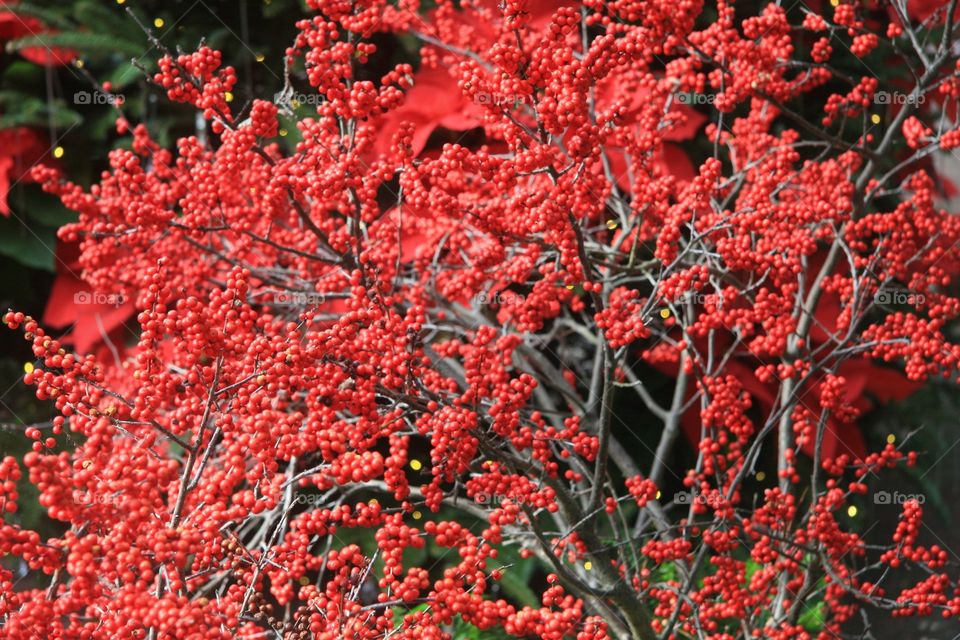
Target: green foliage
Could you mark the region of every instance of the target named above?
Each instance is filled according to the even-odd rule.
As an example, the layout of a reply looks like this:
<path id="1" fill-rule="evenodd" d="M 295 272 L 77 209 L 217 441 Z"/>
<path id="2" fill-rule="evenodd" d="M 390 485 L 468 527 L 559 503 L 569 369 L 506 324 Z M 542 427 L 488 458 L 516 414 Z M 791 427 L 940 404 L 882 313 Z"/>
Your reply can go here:
<path id="1" fill-rule="evenodd" d="M 8 42 L 7 47 L 8 51 L 19 51 L 28 47 L 58 47 L 70 49 L 83 53 L 115 53 L 135 57 L 143 53 L 144 47 L 134 42 L 126 41 L 111 34 L 100 34 L 85 32 L 64 32 L 62 33 L 46 33 L 42 35 L 24 37 Z"/>
<path id="2" fill-rule="evenodd" d="M 56 246 L 55 229 L 32 225 L 28 227 L 13 218 L 0 218 L 0 254 L 14 259 L 28 267 L 48 271 L 54 271 L 54 255 L 51 250 Z"/>
<path id="3" fill-rule="evenodd" d="M 59 29 L 70 28 L 71 24 L 63 9 L 63 4 L 61 4 L 59 10 L 53 7 L 49 8 L 44 7 L 32 2 L 18 3 L 16 10 L 17 14 L 23 16 L 27 16 L 39 19 L 47 25 Z"/>
<path id="4" fill-rule="evenodd" d="M 500 629 L 494 629 L 482 630 L 475 626 L 458 619 L 457 620 L 452 631 L 452 636 L 454 640 L 507 640 L 512 637 Z"/>
<path id="5" fill-rule="evenodd" d="M 0 116 L 0 128 L 10 128 L 24 126 L 41 128 L 48 126 L 67 129 L 79 125 L 82 121 L 82 117 L 67 107 L 63 100 L 57 99 L 46 101 L 30 97 L 25 98 L 10 91 L 2 91 L 0 95 L 0 109 L 4 110 L 4 115 Z"/>
<path id="6" fill-rule="evenodd" d="M 818 632 L 823 628 L 826 616 L 826 603 L 821 600 L 812 605 L 805 605 L 803 613 L 799 616 L 798 623 L 805 629 L 810 632 Z"/>

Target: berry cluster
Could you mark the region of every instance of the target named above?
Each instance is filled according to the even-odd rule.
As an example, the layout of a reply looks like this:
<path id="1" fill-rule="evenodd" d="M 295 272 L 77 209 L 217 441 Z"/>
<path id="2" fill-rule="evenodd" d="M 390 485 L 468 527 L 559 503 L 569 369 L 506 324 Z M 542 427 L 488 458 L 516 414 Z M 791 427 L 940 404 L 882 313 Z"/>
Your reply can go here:
<path id="1" fill-rule="evenodd" d="M 908 501 L 893 539 L 877 554 L 851 518 L 877 471 L 916 464 L 916 456 L 893 446 L 868 454 L 855 422 L 880 399 L 898 398 L 928 377 L 958 378 L 960 347 L 947 339 L 959 313 L 960 219 L 942 209 L 945 179 L 934 172 L 933 153 L 956 145 L 960 73 L 949 29 L 935 53 L 916 48 L 926 28 L 865 0 L 845 0 L 818 15 L 769 3 L 758 15 L 736 17 L 732 2 L 670 0 L 451 2 L 312 0 L 285 61 L 316 98 L 315 105 L 229 99 L 238 77 L 211 48 L 162 58 L 154 80 L 172 100 L 192 104 L 210 124 L 214 143 L 188 136 L 164 150 L 144 126 L 121 121 L 133 144 L 110 154 L 110 170 L 88 189 L 45 167 L 34 176 L 80 216 L 60 237 L 80 244 L 80 264 L 89 286 L 133 300 L 139 332 L 107 359 L 73 352 L 31 318 L 11 310 L 2 321 L 23 333 L 37 361 L 23 381 L 58 412 L 51 423 L 26 429 L 32 452 L 0 461 L 0 549 L 31 578 L 25 589 L 8 568 L 0 569 L 0 636 L 7 638 L 282 638 L 447 640 L 455 623 L 543 639 L 670 638 L 835 638 L 872 604 L 905 615 L 960 615 L 960 584 L 947 570 L 947 551 L 922 541 L 921 506 Z M 859 55 L 903 56 L 920 82 L 907 93 L 932 99 L 878 103 L 880 79 L 851 77 L 830 64 L 842 48 Z M 63 535 L 45 540 L 16 519 L 21 467 Z M 421 39 L 420 61 L 373 73 L 377 42 L 396 37 Z M 894 593 L 885 570 L 920 565 L 924 577 Z M 289 150 L 280 140 L 280 116 L 296 117 L 297 143 Z M 525 602 L 508 586 L 526 581 L 535 595 Z M 443 130 L 470 133 L 444 144 Z M 647 456 L 632 443 L 656 439 Z"/>

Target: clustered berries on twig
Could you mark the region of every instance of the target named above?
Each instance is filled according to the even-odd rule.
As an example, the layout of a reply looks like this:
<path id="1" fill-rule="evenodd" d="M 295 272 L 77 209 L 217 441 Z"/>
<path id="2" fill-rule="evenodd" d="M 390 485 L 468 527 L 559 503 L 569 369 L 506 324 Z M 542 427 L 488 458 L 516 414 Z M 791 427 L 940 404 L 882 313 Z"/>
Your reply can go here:
<path id="1" fill-rule="evenodd" d="M 285 63 L 303 70 L 317 107 L 254 100 L 245 111 L 226 98 L 238 76 L 212 48 L 162 58 L 154 81 L 170 98 L 201 110 L 217 140 L 186 137 L 162 149 L 145 126 L 119 120 L 133 145 L 110 152 L 110 169 L 88 190 L 45 167 L 34 174 L 80 218 L 60 231 L 62 240 L 80 242 L 83 276 L 94 290 L 121 293 L 136 303 L 138 332 L 117 363 L 71 352 L 33 319 L 11 310 L 2 320 L 30 342 L 38 364 L 23 380 L 58 410 L 50 432 L 31 427 L 32 453 L 0 462 L 0 507 L 15 515 L 21 469 L 65 534 L 48 540 L 9 519 L 0 528 L 0 554 L 17 557 L 34 582 L 49 575 L 49 587 L 19 589 L 14 571 L 0 567 L 0 635 L 7 638 L 198 638 L 449 639 L 454 622 L 541 639 L 832 639 L 860 624 L 859 611 L 878 607 L 899 615 L 960 615 L 960 587 L 945 550 L 921 540 L 922 505 L 907 501 L 895 534 L 878 554 L 845 515 L 880 470 L 916 464 L 917 456 L 892 445 L 867 454 L 855 426 L 884 380 L 956 379 L 960 350 L 944 334 L 959 312 L 960 220 L 946 211 L 931 157 L 957 145 L 960 78 L 953 31 L 955 2 L 923 19 L 870 0 L 843 1 L 818 13 L 769 3 L 756 15 L 736 17 L 732 3 L 674 0 L 449 2 L 312 0 Z M 848 48 L 854 57 L 883 56 L 913 69 L 909 101 L 877 102 L 878 92 L 900 90 L 872 77 L 852 77 L 833 63 Z M 423 43 L 417 64 L 400 64 L 378 79 L 367 72 L 377 37 L 412 35 Z M 522 604 L 503 594 L 518 557 L 539 563 L 538 602 Z M 295 113 L 299 140 L 289 151 L 277 141 L 283 114 Z M 888 570 L 918 566 L 904 589 L 889 588 Z M 468 142 L 435 143 L 441 129 L 476 132 Z M 646 384 L 657 371 L 672 382 L 665 398 Z M 693 465 L 678 465 L 684 434 L 693 447 Z M 408 103 L 407 95 L 433 86 L 433 102 Z M 777 472 L 764 484 L 758 471 L 772 454 Z M 648 434 L 646 452 L 630 432 Z M 620 411 L 628 399 L 647 411 Z M 429 551 L 434 566 L 411 560 Z"/>

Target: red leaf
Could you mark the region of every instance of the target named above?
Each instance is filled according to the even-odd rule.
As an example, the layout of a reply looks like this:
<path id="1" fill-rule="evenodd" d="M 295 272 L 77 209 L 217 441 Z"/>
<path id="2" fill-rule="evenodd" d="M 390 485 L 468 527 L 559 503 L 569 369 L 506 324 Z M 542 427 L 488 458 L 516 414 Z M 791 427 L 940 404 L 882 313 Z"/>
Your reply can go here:
<path id="1" fill-rule="evenodd" d="M 664 143 L 661 153 L 657 159 L 657 161 L 666 172 L 674 176 L 681 182 L 690 182 L 696 175 L 696 170 L 688 155 L 679 145 L 668 143 Z"/>
<path id="2" fill-rule="evenodd" d="M 655 161 L 662 171 L 677 178 L 681 182 L 687 182 L 693 179 L 696 175 L 695 167 L 681 146 L 670 143 L 664 143 L 663 148 L 655 157 Z M 626 158 L 622 149 L 608 148 L 607 157 L 610 163 L 610 169 L 616 181 L 618 187 L 628 192 L 630 191 L 629 173 Z"/>
<path id="3" fill-rule="evenodd" d="M 48 66 L 64 66 L 73 62 L 77 57 L 77 53 L 73 50 L 55 47 L 51 48 L 40 46 L 35 47 L 26 47 L 20 50 L 20 55 L 34 64 Z"/>
<path id="4" fill-rule="evenodd" d="M 0 195 L 0 214 L 7 216 L 11 215 L 8 201 L 8 197 L 10 188 L 10 170 L 13 168 L 14 162 L 12 158 L 8 156 L 0 156 Z"/>
<path id="5" fill-rule="evenodd" d="M 60 273 L 55 280 L 44 313 L 43 322 L 49 326 L 59 328 L 70 327 L 70 332 L 64 341 L 73 344 L 79 353 L 89 353 L 103 341 L 104 336 L 120 326 L 134 313 L 134 307 L 132 301 L 93 292 L 88 284 L 68 273 Z M 115 304 L 109 301 L 116 300 Z"/>
<path id="6" fill-rule="evenodd" d="M 412 146 L 415 154 L 419 154 L 424 148 L 431 133 L 439 127 L 457 131 L 463 131 L 482 125 L 482 112 L 479 106 L 472 103 L 462 95 L 454 78 L 444 69 L 423 68 L 414 75 L 414 86 L 408 91 L 406 99 L 402 106 L 386 115 L 376 142 L 376 153 L 386 153 L 393 141 L 393 136 L 402 123 L 413 123 L 415 127 Z"/>
<path id="7" fill-rule="evenodd" d="M 43 24 L 36 18 L 25 16 L 22 17 L 11 11 L 2 11 L 0 14 L 0 40 L 7 41 L 31 35 L 39 35 L 44 31 Z"/>
<path id="8" fill-rule="evenodd" d="M 56 31 L 49 29 L 38 19 L 28 16 L 20 16 L 11 11 L 0 12 L 0 40 L 7 41 L 29 36 L 37 36 L 56 33 Z M 40 65 L 62 66 L 71 63 L 77 56 L 76 52 L 68 49 L 38 45 L 24 48 L 19 51 L 20 55 L 31 62 Z"/>
<path id="9" fill-rule="evenodd" d="M 908 0 L 907 5 L 907 13 L 908 17 L 919 22 L 925 21 L 928 18 L 936 11 L 941 8 L 947 7 L 950 3 L 945 0 Z M 954 21 L 960 20 L 960 12 L 954 13 Z M 943 16 L 937 21 L 942 22 Z"/>
<path id="10" fill-rule="evenodd" d="M 616 99 L 626 99 L 627 107 L 622 119 L 624 123 L 629 123 L 635 120 L 648 102 L 649 91 L 642 89 L 625 92 L 617 85 L 618 78 L 609 77 L 597 83 L 597 105 L 600 110 L 610 107 Z M 669 111 L 670 117 L 676 124 L 664 134 L 663 139 L 670 141 L 682 141 L 692 139 L 707 120 L 706 115 L 689 106 L 674 104 Z"/>
<path id="11" fill-rule="evenodd" d="M 7 129 L 0 130 L 0 155 L 11 157 L 14 161 L 11 170 L 11 176 L 13 180 L 27 182 L 32 180 L 29 173 L 31 168 L 47 155 L 49 148 L 47 136 L 38 130 L 26 127 L 15 127 Z"/>
<path id="12" fill-rule="evenodd" d="M 75 243 L 59 245 L 57 251 L 57 274 L 44 311 L 43 323 L 54 328 L 68 328 L 69 332 L 63 341 L 72 344 L 79 353 L 91 353 L 104 342 L 104 336 L 119 328 L 136 311 L 132 301 L 115 295 L 96 292 L 75 273 L 75 252 L 77 248 Z"/>
<path id="13" fill-rule="evenodd" d="M 821 447 L 821 459 L 834 458 L 841 454 L 846 454 L 860 459 L 865 455 L 866 447 L 862 434 L 858 426 L 853 423 L 838 423 L 833 420 L 828 419 L 824 432 Z M 814 446 L 812 442 L 803 448 L 804 453 L 812 457 L 814 452 Z"/>

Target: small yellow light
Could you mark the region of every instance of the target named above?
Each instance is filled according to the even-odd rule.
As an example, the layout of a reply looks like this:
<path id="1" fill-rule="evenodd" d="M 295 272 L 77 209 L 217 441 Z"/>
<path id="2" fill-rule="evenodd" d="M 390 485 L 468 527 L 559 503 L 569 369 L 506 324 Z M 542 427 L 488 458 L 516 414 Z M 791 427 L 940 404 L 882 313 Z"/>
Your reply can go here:
<path id="1" fill-rule="evenodd" d="M 880 124 L 881 120 L 881 117 L 877 114 L 873 114 L 871 117 L 871 122 L 874 124 Z"/>
<path id="2" fill-rule="evenodd" d="M 575 287 L 575 285 L 566 285 L 566 288 L 569 290 L 573 290 Z"/>
<path id="3" fill-rule="evenodd" d="M 661 497 L 661 495 L 662 495 L 660 490 L 658 490 L 656 494 L 656 498 L 658 501 Z"/>
<path id="4" fill-rule="evenodd" d="M 368 501 L 368 505 L 372 507 L 377 505 L 378 507 L 379 503 L 378 499 L 374 498 Z"/>
<path id="5" fill-rule="evenodd" d="M 124 4 L 126 0 L 116 0 L 117 4 L 121 4 L 120 5 Z"/>
<path id="6" fill-rule="evenodd" d="M 766 476 L 765 472 L 761 471 L 758 471 L 755 476 L 757 481 L 762 482 L 765 480 Z"/>
<path id="7" fill-rule="evenodd" d="M 156 18 L 153 23 L 156 28 L 161 28 L 164 26 L 165 22 L 162 18 Z"/>
<path id="8" fill-rule="evenodd" d="M 299 582 L 301 586 L 306 586 L 310 584 L 310 579 L 306 576 L 302 576 L 299 578 Z"/>
<path id="9" fill-rule="evenodd" d="M 84 63 L 82 59 L 76 59 L 74 62 L 74 66 L 77 68 L 82 68 L 84 67 Z"/>
<path id="10" fill-rule="evenodd" d="M 265 60 L 265 56 L 262 54 L 256 54 L 255 58 L 257 62 L 262 62 Z"/>
<path id="11" fill-rule="evenodd" d="M 414 511 L 412 514 L 413 519 L 416 520 L 420 520 L 422 517 L 422 513 L 419 511 Z"/>
<path id="12" fill-rule="evenodd" d="M 29 362 L 25 362 L 23 369 L 24 368 L 25 373 L 29 374 L 33 372 L 34 371 L 34 367 L 33 363 Z"/>
<path id="13" fill-rule="evenodd" d="M 57 146 L 53 151 L 53 156 L 56 158 L 62 158 L 65 152 L 64 148 L 61 146 Z"/>
<path id="14" fill-rule="evenodd" d="M 669 309 L 665 308 L 661 310 L 659 315 L 662 319 L 666 319 L 670 317 L 671 313 Z"/>
<path id="15" fill-rule="evenodd" d="M 616 229 L 619 223 L 615 220 L 608 220 L 606 224 L 607 228 L 611 230 Z"/>
<path id="16" fill-rule="evenodd" d="M 591 571 L 593 566 L 591 561 L 586 561 L 583 566 L 586 571 Z"/>
<path id="17" fill-rule="evenodd" d="M 858 510 L 856 506 L 852 505 L 850 505 L 847 510 L 847 515 L 852 518 L 856 516 L 858 512 Z"/>
<path id="18" fill-rule="evenodd" d="M 288 135 L 288 131 L 285 129 L 280 129 L 279 131 L 279 135 L 282 137 L 284 137 Z"/>
<path id="19" fill-rule="evenodd" d="M 839 0 L 831 0 L 831 6 L 835 7 L 839 6 L 840 2 Z"/>
<path id="20" fill-rule="evenodd" d="M 225 101 L 229 103 L 233 101 L 234 97 L 232 93 L 233 92 L 225 92 Z"/>
<path id="21" fill-rule="evenodd" d="M 421 470 L 423 465 L 422 464 L 419 460 L 415 459 L 410 461 L 409 465 L 412 470 L 417 471 Z"/>
<path id="22" fill-rule="evenodd" d="M 894 434 L 889 434 L 886 439 L 887 444 L 894 444 L 896 441 L 896 435 Z"/>

